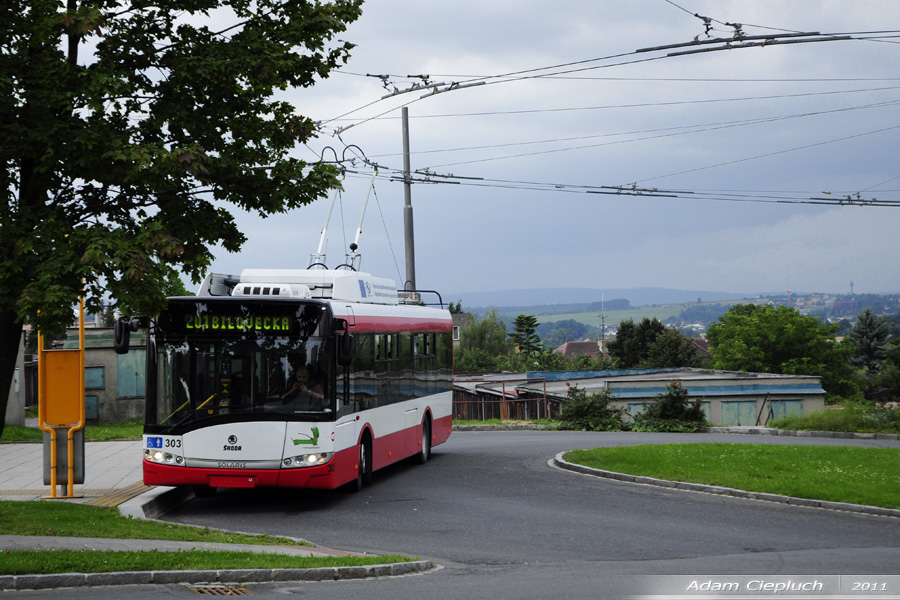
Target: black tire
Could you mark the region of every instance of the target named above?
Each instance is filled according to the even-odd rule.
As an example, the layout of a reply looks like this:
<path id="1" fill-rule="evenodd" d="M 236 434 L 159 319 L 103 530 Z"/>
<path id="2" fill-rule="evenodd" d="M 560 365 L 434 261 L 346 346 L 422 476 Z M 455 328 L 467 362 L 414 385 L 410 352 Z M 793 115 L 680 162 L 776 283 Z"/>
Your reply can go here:
<path id="1" fill-rule="evenodd" d="M 371 454 L 370 444 L 366 438 L 359 445 L 359 450 L 357 472 L 357 477 L 345 486 L 349 493 L 356 493 L 360 491 L 364 485 L 371 485 L 372 477 Z"/>
<path id="2" fill-rule="evenodd" d="M 362 444 L 364 449 L 365 459 L 364 469 L 362 475 L 362 484 L 367 487 L 372 485 L 373 477 L 373 466 L 372 447 L 367 437 Z"/>
<path id="3" fill-rule="evenodd" d="M 421 447 L 419 451 L 415 456 L 415 462 L 418 464 L 425 464 L 431 456 L 431 426 L 429 420 L 424 420 L 422 427 L 422 432 Z"/>

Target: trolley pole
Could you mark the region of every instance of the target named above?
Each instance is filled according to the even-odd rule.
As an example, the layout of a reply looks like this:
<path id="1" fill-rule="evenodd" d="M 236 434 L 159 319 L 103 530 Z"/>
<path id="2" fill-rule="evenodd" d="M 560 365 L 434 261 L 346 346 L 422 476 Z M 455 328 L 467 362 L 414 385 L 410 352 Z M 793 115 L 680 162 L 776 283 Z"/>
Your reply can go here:
<path id="1" fill-rule="evenodd" d="M 402 289 L 413 292 L 416 288 L 415 267 L 414 231 L 413 222 L 413 210 L 411 202 L 411 179 L 408 112 L 408 107 L 402 107 L 403 164 L 404 172 L 404 234 L 405 246 L 406 280 Z"/>

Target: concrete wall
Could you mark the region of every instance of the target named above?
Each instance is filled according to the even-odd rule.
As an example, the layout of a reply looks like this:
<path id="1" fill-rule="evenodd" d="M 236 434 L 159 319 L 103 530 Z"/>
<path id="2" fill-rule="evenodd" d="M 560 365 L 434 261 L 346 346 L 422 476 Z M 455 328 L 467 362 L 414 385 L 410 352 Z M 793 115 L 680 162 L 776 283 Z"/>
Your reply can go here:
<path id="1" fill-rule="evenodd" d="M 713 424 L 726 426 L 763 425 L 771 418 L 778 418 L 787 414 L 805 414 L 824 410 L 825 401 L 819 378 L 813 377 L 792 376 L 788 377 L 764 377 L 754 380 L 742 378 L 729 379 L 717 378 L 687 378 L 679 380 L 689 393 L 690 400 L 701 399 L 709 419 Z M 609 381 L 609 388 L 612 392 L 617 406 L 633 412 L 638 404 L 652 402 L 655 396 L 665 392 L 665 386 L 659 381 L 633 381 L 621 382 Z"/>
<path id="2" fill-rule="evenodd" d="M 95 396 L 98 402 L 96 419 L 89 418 L 89 422 L 110 423 L 143 418 L 144 412 L 144 402 L 143 375 L 145 368 L 143 356 L 146 341 L 138 333 L 131 336 L 131 353 L 129 357 L 132 364 L 136 364 L 141 383 L 136 386 L 132 380 L 128 385 L 120 385 L 119 377 L 136 375 L 128 369 L 122 369 L 122 361 L 112 348 L 113 332 L 112 328 L 90 328 L 85 332 L 85 343 L 86 397 Z M 91 380 L 96 381 L 99 368 L 103 371 L 102 385 L 98 387 L 91 386 Z M 78 334 L 76 330 L 69 330 L 69 340 L 73 340 L 76 348 Z M 129 390 L 128 395 L 120 395 L 122 389 Z"/>

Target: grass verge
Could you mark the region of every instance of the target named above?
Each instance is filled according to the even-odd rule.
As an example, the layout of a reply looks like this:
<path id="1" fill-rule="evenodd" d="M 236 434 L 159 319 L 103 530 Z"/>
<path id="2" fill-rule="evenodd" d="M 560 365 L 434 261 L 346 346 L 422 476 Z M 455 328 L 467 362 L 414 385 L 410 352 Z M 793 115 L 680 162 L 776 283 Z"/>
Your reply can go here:
<path id="1" fill-rule="evenodd" d="M 511 425 L 530 424 L 553 425 L 557 425 L 558 421 L 554 419 L 534 419 L 525 421 L 519 420 L 486 419 L 488 420 L 454 420 L 452 424 L 461 426 L 482 425 Z"/>
<path id="2" fill-rule="evenodd" d="M 117 509 L 87 506 L 79 504 L 64 504 L 45 502 L 13 501 L 0 501 L 0 534 L 11 535 L 117 538 L 122 539 L 148 539 L 216 543 L 235 543 L 261 545 L 309 546 L 309 544 L 281 537 L 262 535 L 249 535 L 228 533 L 213 529 L 134 519 L 122 516 Z"/>
<path id="3" fill-rule="evenodd" d="M 143 431 L 143 422 L 139 420 L 133 420 L 122 423 L 91 425 L 85 425 L 85 441 L 135 440 L 141 439 Z M 0 442 L 39 442 L 43 440 L 43 431 L 38 428 L 8 425 L 4 429 Z"/>
<path id="4" fill-rule="evenodd" d="M 0 566 L 0 574 L 9 575 L 62 573 L 89 573 L 135 571 L 248 569 L 303 568 L 342 567 L 407 562 L 412 559 L 397 555 L 321 557 L 315 556 L 295 556 L 224 551 L 181 551 L 177 552 L 151 551 L 140 552 L 118 551 L 87 551 L 65 550 L 45 551 L 17 550 L 5 553 Z"/>
<path id="5" fill-rule="evenodd" d="M 800 415 L 785 417 L 769 424 L 773 427 L 789 430 L 853 432 L 882 433 L 900 433 L 900 410 L 883 408 L 874 403 L 846 403 L 843 407 L 826 408 L 826 410 Z"/>
<path id="6" fill-rule="evenodd" d="M 304 568 L 370 565 L 410 561 L 414 559 L 396 555 L 358 556 L 293 556 L 281 554 L 262 554 L 250 552 L 196 550 L 175 552 L 153 551 L 135 552 L 125 551 L 16 550 L 5 552 L 0 563 L 0 574 L 5 575 L 77 572 L 81 573 L 162 570 Z M 309 548 L 307 543 L 276 536 L 235 534 L 212 529 L 133 519 L 121 516 L 117 510 L 83 505 L 17 501 L 0 501 L 0 534 L 17 535 L 167 540 L 207 543 L 228 543 Z"/>
<path id="7" fill-rule="evenodd" d="M 887 448 L 703 443 L 687 444 L 650 445 L 571 451 L 564 456 L 567 461 L 599 469 L 669 480 L 699 483 L 788 496 L 900 509 L 900 449 Z"/>

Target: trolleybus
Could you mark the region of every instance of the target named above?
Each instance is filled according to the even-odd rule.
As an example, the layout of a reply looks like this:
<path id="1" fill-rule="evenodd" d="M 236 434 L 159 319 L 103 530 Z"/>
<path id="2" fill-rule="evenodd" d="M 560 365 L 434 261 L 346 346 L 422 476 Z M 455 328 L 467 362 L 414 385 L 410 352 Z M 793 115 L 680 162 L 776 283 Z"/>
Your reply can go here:
<path id="1" fill-rule="evenodd" d="M 129 331 L 147 327 L 147 380 L 142 472 L 146 485 L 192 486 L 199 495 L 220 488 L 284 487 L 335 488 L 345 485 L 356 490 L 371 482 L 372 472 L 403 459 L 427 462 L 433 446 L 446 442 L 452 429 L 452 321 L 447 310 L 401 300 L 393 281 L 348 269 L 248 270 L 237 276 L 208 274 L 197 296 L 172 298 L 158 318 L 122 318 L 117 325 L 117 351 L 127 351 Z"/>

